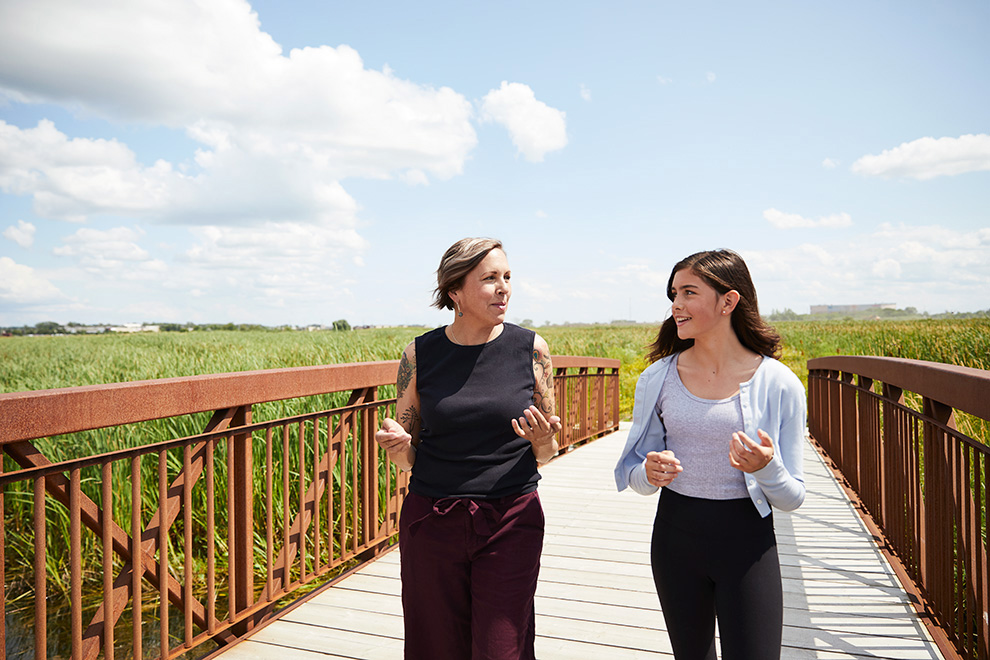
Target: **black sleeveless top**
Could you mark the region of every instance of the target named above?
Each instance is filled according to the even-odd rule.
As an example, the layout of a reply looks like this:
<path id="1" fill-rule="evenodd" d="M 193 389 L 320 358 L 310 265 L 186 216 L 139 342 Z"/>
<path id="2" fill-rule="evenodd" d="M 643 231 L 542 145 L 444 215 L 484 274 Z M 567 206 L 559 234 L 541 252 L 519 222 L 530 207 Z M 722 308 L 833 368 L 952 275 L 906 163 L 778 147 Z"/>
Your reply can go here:
<path id="1" fill-rule="evenodd" d="M 415 339 L 417 388 L 420 400 L 422 424 L 410 486 L 413 493 L 432 498 L 455 497 L 490 499 L 535 491 L 540 476 L 530 442 L 516 435 L 511 424 L 512 419 L 518 419 L 533 402 L 535 382 L 532 358 L 535 332 L 505 322 L 501 335 L 488 343 L 474 346 L 461 346 L 449 341 L 442 326 Z"/>

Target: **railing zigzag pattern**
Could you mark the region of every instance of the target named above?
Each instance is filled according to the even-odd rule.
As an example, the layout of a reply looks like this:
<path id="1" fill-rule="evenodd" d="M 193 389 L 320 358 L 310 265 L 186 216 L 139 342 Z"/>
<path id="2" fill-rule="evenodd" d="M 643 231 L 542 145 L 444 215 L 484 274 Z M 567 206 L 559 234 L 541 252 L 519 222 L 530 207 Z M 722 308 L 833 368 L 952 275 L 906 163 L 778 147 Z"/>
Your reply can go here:
<path id="1" fill-rule="evenodd" d="M 395 469 L 372 439 L 382 417 L 393 414 L 395 398 L 382 398 L 380 389 L 394 386 L 398 360 L 179 378 L 0 395 L 0 448 L 20 469 L 0 473 L 0 660 L 16 657 L 46 658 L 49 653 L 88 660 L 102 655 L 109 660 L 123 647 L 129 656 L 171 658 L 223 647 L 260 624 L 299 592 L 391 547 L 409 477 Z M 561 453 L 618 427 L 618 360 L 556 356 L 554 387 L 563 426 L 559 441 Z M 213 412 L 202 433 L 53 463 L 38 449 L 53 436 L 206 412 Z M 256 403 L 302 400 L 300 413 L 265 421 L 252 419 Z M 312 410 L 303 398 L 336 393 L 348 394 L 343 406 Z M 63 577 L 51 567 L 67 565 L 70 576 L 65 607 L 49 582 Z M 15 604 L 23 630 L 7 630 L 8 603 Z M 64 638 L 50 639 L 48 630 L 68 628 Z M 10 565 L 31 552 L 32 566 Z M 55 537 L 65 518 L 68 540 Z M 83 597 L 83 587 L 98 591 L 96 599 Z M 95 557 L 83 557 L 83 548 L 94 548 Z M 64 545 L 68 557 L 53 557 Z"/>

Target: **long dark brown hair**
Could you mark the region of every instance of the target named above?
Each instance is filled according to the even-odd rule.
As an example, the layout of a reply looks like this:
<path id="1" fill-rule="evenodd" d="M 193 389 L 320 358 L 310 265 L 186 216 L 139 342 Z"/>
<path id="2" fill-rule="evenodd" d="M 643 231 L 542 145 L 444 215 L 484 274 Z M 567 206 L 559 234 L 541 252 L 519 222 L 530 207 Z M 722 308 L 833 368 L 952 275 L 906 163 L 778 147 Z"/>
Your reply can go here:
<path id="1" fill-rule="evenodd" d="M 691 271 L 722 295 L 733 289 L 741 296 L 730 317 L 733 330 L 742 344 L 749 349 L 759 354 L 776 358 L 780 355 L 781 339 L 779 334 L 763 320 L 759 313 L 757 295 L 748 269 L 743 259 L 731 250 L 721 249 L 695 253 L 678 262 L 672 269 L 667 285 L 667 297 L 674 301 L 673 282 L 675 273 L 686 269 Z M 662 323 L 655 341 L 650 345 L 647 359 L 650 363 L 693 346 L 694 339 L 683 340 L 678 337 L 675 320 L 671 316 Z"/>

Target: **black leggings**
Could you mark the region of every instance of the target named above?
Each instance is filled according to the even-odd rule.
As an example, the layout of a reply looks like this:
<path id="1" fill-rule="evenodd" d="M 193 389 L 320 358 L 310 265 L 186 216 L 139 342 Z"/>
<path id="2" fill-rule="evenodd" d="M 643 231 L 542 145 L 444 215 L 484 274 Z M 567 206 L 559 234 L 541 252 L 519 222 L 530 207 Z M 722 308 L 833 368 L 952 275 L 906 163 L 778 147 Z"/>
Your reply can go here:
<path id="1" fill-rule="evenodd" d="M 779 660 L 782 634 L 782 585 L 772 515 L 762 519 L 750 499 L 708 500 L 681 495 L 663 488 L 654 525 L 651 557 L 654 577 L 675 660 L 716 660 L 715 641 L 715 620 L 717 615 L 722 660 Z"/>

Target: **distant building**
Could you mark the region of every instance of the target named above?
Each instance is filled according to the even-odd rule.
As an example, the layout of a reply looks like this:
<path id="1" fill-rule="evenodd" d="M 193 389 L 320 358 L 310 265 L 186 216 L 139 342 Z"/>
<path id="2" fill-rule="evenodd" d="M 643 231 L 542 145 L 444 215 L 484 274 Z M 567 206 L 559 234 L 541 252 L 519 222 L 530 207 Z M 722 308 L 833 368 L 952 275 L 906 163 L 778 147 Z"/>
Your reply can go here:
<path id="1" fill-rule="evenodd" d="M 126 323 L 120 326 L 113 326 L 108 329 L 112 332 L 123 333 L 150 332 L 160 332 L 160 325 L 147 325 L 140 323 Z"/>
<path id="2" fill-rule="evenodd" d="M 64 327 L 67 334 L 102 334 L 110 331 L 110 325 L 87 326 L 72 325 Z"/>
<path id="3" fill-rule="evenodd" d="M 843 305 L 810 305 L 810 314 L 814 315 L 819 314 L 824 314 L 839 313 L 844 314 L 885 309 L 896 309 L 896 303 L 877 303 L 873 304 Z"/>

